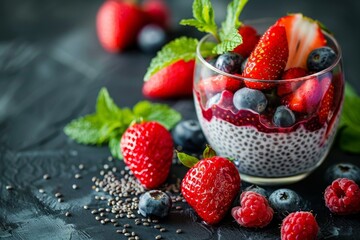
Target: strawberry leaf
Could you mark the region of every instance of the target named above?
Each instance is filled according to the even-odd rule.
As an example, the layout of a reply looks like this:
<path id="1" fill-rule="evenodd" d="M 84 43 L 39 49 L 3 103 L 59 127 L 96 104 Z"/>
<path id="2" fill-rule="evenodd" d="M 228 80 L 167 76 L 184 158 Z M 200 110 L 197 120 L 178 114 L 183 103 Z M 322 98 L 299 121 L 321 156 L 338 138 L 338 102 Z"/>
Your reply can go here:
<path id="1" fill-rule="evenodd" d="M 211 4 L 210 0 L 194 0 L 192 7 L 193 13 L 193 19 L 185 19 L 180 22 L 180 24 L 185 25 L 192 26 L 196 27 L 199 31 L 209 33 L 218 38 L 217 33 L 217 26 L 215 22 L 215 17 L 213 8 Z"/>
<path id="2" fill-rule="evenodd" d="M 155 73 L 163 68 L 172 64 L 181 59 L 187 62 L 195 58 L 196 54 L 196 48 L 198 43 L 197 39 L 185 37 L 180 37 L 170 42 L 166 45 L 157 53 L 156 57 L 152 59 L 150 64 L 144 77 L 145 81 L 149 79 Z"/>
<path id="3" fill-rule="evenodd" d="M 177 152 L 177 156 L 181 163 L 185 166 L 189 168 L 193 167 L 198 161 L 199 163 L 199 159 L 197 158 L 182 152 Z"/>
<path id="4" fill-rule="evenodd" d="M 213 49 L 213 53 L 220 54 L 224 53 L 225 52 L 231 51 L 235 48 L 242 43 L 242 38 L 237 29 L 233 28 L 232 31 L 222 37 L 222 41 Z"/>
<path id="5" fill-rule="evenodd" d="M 203 152 L 203 158 L 209 158 L 213 157 L 217 155 L 215 151 L 215 150 L 212 149 L 211 146 L 207 145 Z"/>

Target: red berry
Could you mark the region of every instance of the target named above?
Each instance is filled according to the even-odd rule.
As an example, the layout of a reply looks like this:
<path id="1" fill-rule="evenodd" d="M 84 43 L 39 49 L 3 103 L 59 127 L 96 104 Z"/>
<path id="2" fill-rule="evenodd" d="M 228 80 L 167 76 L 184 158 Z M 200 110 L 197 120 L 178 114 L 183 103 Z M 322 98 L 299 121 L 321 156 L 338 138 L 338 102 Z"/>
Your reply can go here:
<path id="1" fill-rule="evenodd" d="M 318 114 L 320 123 L 325 123 L 330 115 L 332 109 L 334 94 L 334 85 L 332 84 L 332 80 L 330 76 L 327 76 L 323 79 L 322 79 L 320 83 L 322 87 L 323 97 L 321 101 Z"/>
<path id="2" fill-rule="evenodd" d="M 294 67 L 287 70 L 283 73 L 281 79 L 291 79 L 303 77 L 307 75 L 308 75 L 308 73 L 306 69 L 298 67 Z"/>
<path id="3" fill-rule="evenodd" d="M 158 123 L 156 122 L 146 122 L 138 124 L 138 123 L 131 126 L 126 130 L 121 139 L 120 144 L 121 150 L 124 157 L 124 161 L 125 163 L 133 173 L 135 177 L 139 180 L 142 185 L 149 189 L 155 188 L 162 184 L 166 179 L 169 173 L 172 161 L 173 153 L 173 141 L 171 135 L 168 130 Z"/>
<path id="4" fill-rule="evenodd" d="M 144 83 L 142 91 L 145 96 L 151 98 L 171 98 L 188 97 L 192 95 L 193 78 L 194 66 L 195 62 L 193 59 L 187 62 L 180 60 L 168 66 L 163 68 L 154 74 Z"/>
<path id="5" fill-rule="evenodd" d="M 315 218 L 311 212 L 300 211 L 294 212 L 289 214 L 283 221 L 281 227 L 281 240 L 315 240 L 319 231 L 319 227 L 317 223 Z"/>
<path id="6" fill-rule="evenodd" d="M 181 191 L 187 202 L 207 224 L 216 224 L 222 219 L 230 208 L 233 201 L 240 188 L 240 177 L 237 169 L 231 161 L 225 158 L 217 156 L 212 157 L 201 160 L 194 165 L 186 174 L 181 185 Z"/>
<path id="7" fill-rule="evenodd" d="M 233 51 L 239 54 L 245 58 L 247 58 L 251 53 L 252 52 L 259 41 L 260 37 L 257 32 L 253 27 L 246 25 L 241 25 L 241 26 L 238 30 L 239 33 L 242 37 L 243 43 L 236 47 Z"/>
<path id="8" fill-rule="evenodd" d="M 224 90 L 229 90 L 227 91 L 235 92 L 243 86 L 243 82 L 241 80 L 233 78 L 223 75 L 216 75 L 205 79 L 201 79 L 198 84 L 197 87 L 200 91 L 201 92 L 207 94 L 213 94 L 220 93 Z"/>
<path id="9" fill-rule="evenodd" d="M 259 42 L 249 57 L 243 73 L 243 77 L 264 80 L 272 80 L 279 79 L 286 65 L 288 57 L 288 45 L 286 35 L 285 28 L 280 26 L 272 26 L 266 31 L 259 41 Z M 270 89 L 275 85 L 271 83 L 261 82 L 245 81 L 246 86 L 250 88 L 261 90 Z"/>
<path id="10" fill-rule="evenodd" d="M 271 221 L 273 217 L 273 209 L 269 205 L 268 201 L 265 197 L 258 193 L 249 191 L 246 191 L 241 194 L 240 198 L 240 202 L 241 206 L 235 207 L 232 210 L 232 215 L 237 222 L 242 226 L 247 227 L 256 227 L 261 228 L 267 226 Z"/>
<path id="11" fill-rule="evenodd" d="M 299 81 L 284 82 L 285 83 L 279 83 L 277 91 L 278 96 L 283 96 L 290 93 L 294 92 L 301 84 L 303 82 Z M 308 75 L 307 70 L 306 70 L 302 68 L 290 68 L 283 73 L 281 79 L 285 80 L 289 79 L 293 79 L 303 77 L 307 75 Z"/>
<path id="12" fill-rule="evenodd" d="M 110 52 L 118 52 L 123 50 L 135 41 L 139 31 L 143 25 L 144 21 L 144 15 L 140 8 L 136 5 L 125 1 L 115 0 L 106 0 L 101 6 L 98 11 L 96 19 L 97 34 L 100 42 L 104 49 Z"/>
<path id="13" fill-rule="evenodd" d="M 158 25 L 163 28 L 166 29 L 170 27 L 170 23 L 171 17 L 170 10 L 165 1 L 161 0 L 146 0 L 143 4 L 143 9 L 148 18 L 149 22 Z"/>
<path id="14" fill-rule="evenodd" d="M 360 190 L 358 185 L 353 181 L 349 179 L 345 178 L 338 178 L 332 182 L 332 184 L 327 187 L 324 194 L 325 202 L 326 206 L 328 207 L 330 211 L 336 214 L 341 215 L 355 214 L 360 212 Z"/>

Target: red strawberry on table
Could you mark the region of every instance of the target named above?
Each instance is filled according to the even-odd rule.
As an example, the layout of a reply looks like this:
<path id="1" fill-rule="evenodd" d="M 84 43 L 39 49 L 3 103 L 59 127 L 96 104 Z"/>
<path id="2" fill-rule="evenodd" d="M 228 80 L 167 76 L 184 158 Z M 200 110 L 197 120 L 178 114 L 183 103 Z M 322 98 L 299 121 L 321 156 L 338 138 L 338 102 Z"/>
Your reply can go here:
<path id="1" fill-rule="evenodd" d="M 278 96 L 283 96 L 292 92 L 300 86 L 302 82 L 300 81 L 295 81 L 287 82 L 283 81 L 285 82 L 283 83 L 280 82 L 278 86 L 277 91 Z M 285 71 L 282 75 L 281 79 L 286 80 L 298 78 L 306 76 L 308 73 L 306 69 L 300 68 L 296 67 L 298 68 L 291 68 Z"/>
<path id="2" fill-rule="evenodd" d="M 173 141 L 171 135 L 168 130 L 158 123 L 156 122 L 145 122 L 143 123 L 137 123 L 129 127 L 124 133 L 121 139 L 120 144 L 125 163 L 144 187 L 151 189 L 160 186 L 166 179 L 169 173 L 172 161 L 173 153 Z"/>
<path id="3" fill-rule="evenodd" d="M 100 42 L 104 49 L 110 52 L 119 52 L 123 50 L 134 42 L 139 31 L 143 25 L 144 21 L 144 14 L 140 8 L 136 5 L 125 1 L 117 0 L 106 0 L 101 6 L 98 11 L 96 19 L 97 34 Z"/>
<path id="4" fill-rule="evenodd" d="M 186 62 L 182 60 L 179 60 L 174 63 L 170 65 L 163 68 L 151 76 L 144 84 L 142 90 L 144 96 L 151 98 L 170 98 L 187 97 L 192 95 L 193 78 L 195 61 L 193 60 Z"/>
<path id="5" fill-rule="evenodd" d="M 290 109 L 296 112 L 304 113 L 309 114 L 313 113 L 318 107 L 322 97 L 322 88 L 317 78 L 316 77 L 308 80 L 305 80 L 299 88 L 292 93 L 286 96 L 282 100 L 283 104 L 287 105 Z"/>
<path id="6" fill-rule="evenodd" d="M 286 65 L 288 58 L 288 45 L 287 41 L 285 28 L 280 26 L 271 26 L 264 34 L 259 41 L 259 42 L 251 54 L 245 67 L 243 74 L 244 77 L 248 78 L 264 80 L 272 80 L 279 79 Z M 274 84 L 263 82 L 245 81 L 245 85 L 250 88 L 261 90 L 271 89 L 274 85 Z"/>
<path id="7" fill-rule="evenodd" d="M 151 23 L 155 24 L 165 29 L 169 28 L 170 24 L 171 17 L 170 10 L 164 0 L 146 0 L 145 2 L 144 0 L 142 7 L 150 22 Z"/>
<path id="8" fill-rule="evenodd" d="M 239 33 L 242 37 L 243 42 L 232 51 L 235 52 L 239 54 L 244 57 L 244 59 L 248 57 L 251 53 L 259 41 L 260 37 L 257 32 L 254 28 L 248 25 L 241 25 L 239 29 L 238 30 Z"/>
<path id="9" fill-rule="evenodd" d="M 285 27 L 288 42 L 289 54 L 288 63 L 287 61 L 286 69 L 296 67 L 307 68 L 306 62 L 310 52 L 315 49 L 326 45 L 326 40 L 321 30 L 321 28 L 318 22 L 307 17 L 304 17 L 301 13 L 287 15 L 281 18 L 277 21 L 276 25 Z"/>
<path id="10" fill-rule="evenodd" d="M 240 178 L 239 173 L 233 162 L 226 158 L 218 156 L 215 156 L 215 152 L 211 149 L 207 148 L 204 152 L 204 159 L 200 160 L 183 153 L 178 153 L 178 157 L 183 164 L 191 168 L 186 174 L 182 181 L 181 188 L 181 192 L 187 202 L 204 221 L 208 224 L 216 224 L 223 218 L 230 208 L 233 201 L 240 189 Z"/>

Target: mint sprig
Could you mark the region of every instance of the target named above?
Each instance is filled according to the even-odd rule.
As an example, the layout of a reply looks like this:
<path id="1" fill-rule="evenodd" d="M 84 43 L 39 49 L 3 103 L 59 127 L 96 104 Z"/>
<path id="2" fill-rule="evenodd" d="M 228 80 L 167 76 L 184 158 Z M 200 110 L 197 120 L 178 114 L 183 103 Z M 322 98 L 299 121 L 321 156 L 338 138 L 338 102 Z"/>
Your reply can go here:
<path id="1" fill-rule="evenodd" d="M 164 104 L 156 104 L 145 101 L 141 101 L 134 106 L 132 110 L 128 108 L 120 108 L 116 105 L 106 89 L 107 88 L 102 88 L 98 95 L 96 106 L 96 112 L 76 119 L 67 124 L 64 129 L 65 134 L 80 144 L 95 145 L 100 145 L 108 143 L 112 156 L 119 158 L 123 158 L 120 149 L 120 140 L 122 135 L 132 122 L 141 119 L 145 121 L 156 121 L 163 125 L 166 129 L 171 129 L 177 122 L 181 120 L 181 114 Z"/>

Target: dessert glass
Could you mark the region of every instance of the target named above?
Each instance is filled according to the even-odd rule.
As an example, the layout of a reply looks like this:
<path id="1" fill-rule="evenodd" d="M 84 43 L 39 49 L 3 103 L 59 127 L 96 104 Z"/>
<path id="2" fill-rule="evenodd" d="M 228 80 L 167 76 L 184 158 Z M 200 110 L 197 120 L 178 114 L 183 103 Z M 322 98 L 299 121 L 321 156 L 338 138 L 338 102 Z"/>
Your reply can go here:
<path id="1" fill-rule="evenodd" d="M 335 39 L 330 35 L 324 32 L 327 40 L 327 45 L 333 49 L 337 55 L 336 61 L 328 68 L 319 72 L 300 78 L 285 80 L 265 80 L 247 79 L 235 74 L 229 74 L 219 70 L 211 64 L 212 58 L 205 59 L 201 54 L 204 44 L 215 41 L 212 36 L 207 35 L 200 40 L 197 51 L 193 90 L 196 113 L 203 131 L 211 147 L 216 151 L 218 155 L 234 159 L 240 173 L 242 180 L 259 185 L 270 185 L 289 184 L 300 180 L 306 177 L 324 161 L 334 140 L 342 108 L 344 91 L 344 77 L 342 67 L 341 49 Z M 276 107 L 287 103 L 282 102 L 285 97 L 278 95 L 278 89 L 285 87 L 291 91 L 286 94 L 291 94 L 301 85 L 308 81 L 314 81 L 315 78 L 321 87 L 321 93 L 317 105 L 312 106 L 304 113 L 294 112 L 296 122 L 288 127 L 279 127 L 274 125 L 273 118 Z M 271 89 L 262 91 L 266 96 L 268 104 L 264 112 L 260 113 L 246 109 L 237 110 L 233 104 L 233 96 L 236 91 L 244 86 L 245 81 L 254 82 L 265 82 L 271 84 Z M 262 34 L 275 21 L 267 19 L 244 22 L 256 28 Z M 330 98 L 328 92 L 333 92 Z"/>

